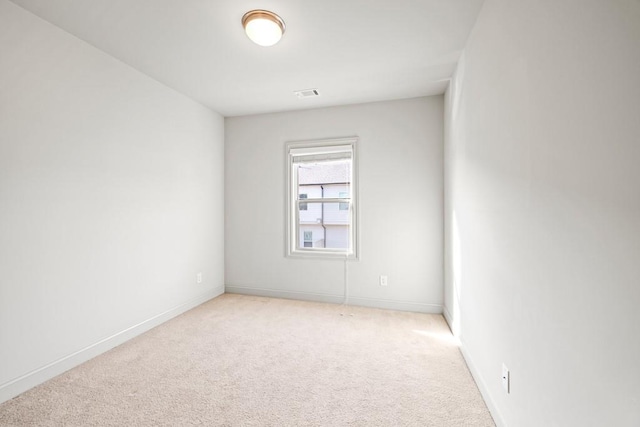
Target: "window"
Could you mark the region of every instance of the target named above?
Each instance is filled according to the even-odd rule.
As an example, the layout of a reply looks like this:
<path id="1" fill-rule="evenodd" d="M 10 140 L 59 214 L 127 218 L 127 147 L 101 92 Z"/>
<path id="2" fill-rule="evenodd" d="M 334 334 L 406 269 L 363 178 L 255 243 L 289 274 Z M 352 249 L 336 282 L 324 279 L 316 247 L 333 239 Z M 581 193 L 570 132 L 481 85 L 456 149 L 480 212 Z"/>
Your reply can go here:
<path id="1" fill-rule="evenodd" d="M 333 257 L 356 257 L 357 241 L 357 185 L 356 138 L 344 138 L 346 139 L 303 142 L 294 142 L 286 144 L 287 168 L 287 256 Z"/>
<path id="2" fill-rule="evenodd" d="M 349 204 L 347 203 L 340 203 L 339 206 L 339 210 L 348 210 L 349 208 Z M 346 192 L 339 192 L 339 197 L 342 198 L 348 198 L 348 193 Z"/>
<path id="3" fill-rule="evenodd" d="M 299 210 L 307 210 L 307 204 L 301 202 L 299 205 Z M 299 199 L 304 200 L 302 199 L 307 199 L 307 194 L 299 194 Z"/>
<path id="4" fill-rule="evenodd" d="M 313 247 L 313 232 L 311 231 L 304 231 L 304 247 Z"/>

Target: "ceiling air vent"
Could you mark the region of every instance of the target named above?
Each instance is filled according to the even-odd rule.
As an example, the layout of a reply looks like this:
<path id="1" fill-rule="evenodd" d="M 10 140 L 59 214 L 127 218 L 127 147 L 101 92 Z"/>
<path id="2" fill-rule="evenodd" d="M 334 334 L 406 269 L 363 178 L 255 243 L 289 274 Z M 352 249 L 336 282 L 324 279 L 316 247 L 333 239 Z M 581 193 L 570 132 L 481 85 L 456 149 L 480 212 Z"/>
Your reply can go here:
<path id="1" fill-rule="evenodd" d="M 316 89 L 305 89 L 307 90 L 294 91 L 294 94 L 299 98 L 303 98 L 316 97 L 320 95 L 318 90 Z"/>

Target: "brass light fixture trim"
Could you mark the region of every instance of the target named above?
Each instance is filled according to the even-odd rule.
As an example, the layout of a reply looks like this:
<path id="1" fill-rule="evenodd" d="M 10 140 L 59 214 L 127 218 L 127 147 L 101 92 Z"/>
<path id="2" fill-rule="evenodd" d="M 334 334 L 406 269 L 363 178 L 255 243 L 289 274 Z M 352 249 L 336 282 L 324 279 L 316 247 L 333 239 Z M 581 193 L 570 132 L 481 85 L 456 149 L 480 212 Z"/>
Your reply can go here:
<path id="1" fill-rule="evenodd" d="M 246 12 L 242 18 L 242 24 L 248 37 L 255 43 L 264 46 L 271 46 L 277 43 L 285 32 L 286 27 L 285 23 L 281 17 L 274 13 L 266 10 L 257 9 Z"/>

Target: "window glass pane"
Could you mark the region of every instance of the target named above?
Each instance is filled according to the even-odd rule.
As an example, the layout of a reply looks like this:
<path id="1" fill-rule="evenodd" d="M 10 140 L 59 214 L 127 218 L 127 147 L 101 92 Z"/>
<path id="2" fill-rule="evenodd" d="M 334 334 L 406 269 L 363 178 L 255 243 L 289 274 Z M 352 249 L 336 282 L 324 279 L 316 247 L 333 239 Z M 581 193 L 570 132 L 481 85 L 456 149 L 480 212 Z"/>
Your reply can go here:
<path id="1" fill-rule="evenodd" d="M 349 194 L 351 177 L 351 158 L 331 161 L 297 163 L 295 173 L 297 173 L 298 189 L 298 194 L 305 194 L 309 198 L 339 198 L 341 193 Z"/>
<path id="2" fill-rule="evenodd" d="M 307 247 L 331 249 L 348 249 L 350 236 L 350 215 L 348 211 L 340 210 L 339 203 L 333 203 L 307 202 L 308 210 L 300 213 L 298 227 L 299 247 Z M 307 243 L 313 243 L 309 247 Z"/>
<path id="3" fill-rule="evenodd" d="M 299 203 L 299 210 L 307 210 L 307 204 L 305 203 Z M 299 199 L 307 199 L 308 194 L 301 193 L 303 194 L 299 194 Z"/>

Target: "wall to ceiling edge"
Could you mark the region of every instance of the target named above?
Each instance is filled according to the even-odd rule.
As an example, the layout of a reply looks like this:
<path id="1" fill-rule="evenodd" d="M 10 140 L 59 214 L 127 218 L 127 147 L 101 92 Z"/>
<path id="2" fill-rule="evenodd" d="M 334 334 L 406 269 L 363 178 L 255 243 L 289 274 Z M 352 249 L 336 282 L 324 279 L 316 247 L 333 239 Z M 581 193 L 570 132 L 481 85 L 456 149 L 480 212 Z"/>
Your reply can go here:
<path id="1" fill-rule="evenodd" d="M 0 205 L 0 403 L 224 291 L 223 274 L 223 187 L 224 169 L 223 118 L 8 1 L 0 0 Z M 203 284 L 196 283 L 196 273 L 203 272 Z"/>
<path id="2" fill-rule="evenodd" d="M 519 426 L 640 426 L 640 310 L 640 135 L 640 48 L 640 4 L 636 0 L 515 2 L 507 0 L 486 0 L 445 98 L 445 315 L 462 344 L 462 351 L 498 425 Z M 510 394 L 505 393 L 500 382 L 503 362 L 511 371 Z"/>

